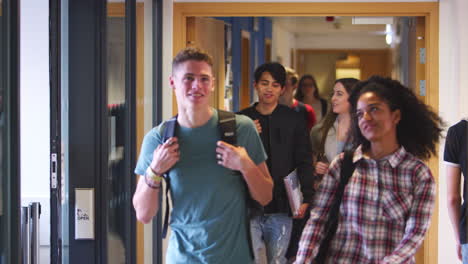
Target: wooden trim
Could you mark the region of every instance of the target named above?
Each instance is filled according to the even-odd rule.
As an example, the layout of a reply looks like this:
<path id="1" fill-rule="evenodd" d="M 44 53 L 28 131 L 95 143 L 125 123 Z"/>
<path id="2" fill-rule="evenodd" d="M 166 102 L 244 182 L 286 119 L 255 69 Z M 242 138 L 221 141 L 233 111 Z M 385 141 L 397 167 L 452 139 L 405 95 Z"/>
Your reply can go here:
<path id="1" fill-rule="evenodd" d="M 110 17 L 125 17 L 125 3 L 107 3 L 107 16 Z"/>
<path id="2" fill-rule="evenodd" d="M 144 129 L 144 109 L 145 103 L 144 80 L 144 3 L 136 3 L 136 78 L 136 148 L 137 146 L 136 153 L 140 153 L 141 141 L 142 143 L 145 132 Z M 144 226 L 141 222 L 137 222 L 136 233 L 136 257 L 137 263 L 141 264 L 144 263 Z M 136 183 L 139 179 L 139 176 L 136 176 Z"/>
<path id="3" fill-rule="evenodd" d="M 425 15 L 426 31 L 426 73 L 427 95 L 424 101 L 437 113 L 439 112 L 439 14 L 438 3 L 429 14 Z M 439 192 L 436 192 L 435 209 L 432 218 L 432 223 L 427 235 L 424 250 L 424 263 L 433 264 L 437 263 L 438 259 L 438 238 Z M 439 189 L 439 157 L 436 156 L 431 158 L 428 164 L 434 176 L 436 182 L 437 190 Z M 438 152 L 439 145 L 437 146 L 436 154 Z"/>
<path id="4" fill-rule="evenodd" d="M 241 3 L 180 3 L 173 4 L 173 50 L 174 54 L 185 47 L 185 21 L 188 16 L 307 16 L 423 16 L 426 20 L 426 39 L 427 55 L 426 72 L 427 94 L 425 101 L 437 114 L 439 106 L 439 57 L 438 31 L 439 27 L 439 2 L 409 2 L 390 3 L 386 2 L 378 3 L 258 3 L 245 2 Z M 424 264 L 437 264 L 438 256 L 438 196 L 437 198 L 431 226 L 427 235 L 424 250 Z M 428 163 L 438 184 L 438 157 L 433 157 Z"/>
<path id="5" fill-rule="evenodd" d="M 239 89 L 239 109 L 244 109 L 248 107 L 251 103 L 251 88 L 250 90 L 252 84 L 250 78 L 250 71 L 251 73 L 250 64 L 250 56 L 252 53 L 251 48 L 250 50 L 251 45 L 250 32 L 243 30 L 241 30 L 241 81 Z"/>
<path id="6" fill-rule="evenodd" d="M 207 3 L 190 3 L 178 2 L 174 4 L 174 14 L 177 12 L 184 16 L 252 16 L 254 17 L 263 16 L 344 16 L 348 15 L 361 16 L 366 16 L 370 15 L 375 16 L 425 16 L 430 12 L 438 9 L 438 3 L 432 2 L 411 3 L 407 2 L 393 3 L 320 3 L 252 3 L 248 2 L 236 3 L 217 3 L 213 2 Z"/>
<path id="7" fill-rule="evenodd" d="M 272 40 L 269 38 L 265 38 L 265 62 L 271 62 L 272 58 Z"/>

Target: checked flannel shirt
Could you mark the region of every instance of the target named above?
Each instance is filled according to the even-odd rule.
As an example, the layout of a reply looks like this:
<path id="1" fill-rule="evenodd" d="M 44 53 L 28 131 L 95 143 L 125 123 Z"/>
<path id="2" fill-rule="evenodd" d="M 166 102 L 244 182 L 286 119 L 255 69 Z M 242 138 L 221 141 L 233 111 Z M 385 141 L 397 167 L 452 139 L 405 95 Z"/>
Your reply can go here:
<path id="1" fill-rule="evenodd" d="M 394 153 L 380 160 L 374 160 L 363 156 L 361 145 L 355 152 L 353 158 L 356 168 L 345 189 L 341 206 L 337 231 L 331 243 L 326 263 L 357 263 L 361 264 L 374 263 L 414 263 L 414 255 L 422 242 L 429 226 L 435 199 L 435 183 L 429 168 L 421 161 L 401 147 Z M 332 162 L 328 173 L 324 178 L 316 195 L 311 215 L 303 232 L 299 246 L 296 263 L 311 263 L 317 254 L 324 235 L 324 224 L 328 216 L 328 211 L 334 199 L 335 192 L 339 181 L 341 161 L 345 155 L 342 154 Z"/>

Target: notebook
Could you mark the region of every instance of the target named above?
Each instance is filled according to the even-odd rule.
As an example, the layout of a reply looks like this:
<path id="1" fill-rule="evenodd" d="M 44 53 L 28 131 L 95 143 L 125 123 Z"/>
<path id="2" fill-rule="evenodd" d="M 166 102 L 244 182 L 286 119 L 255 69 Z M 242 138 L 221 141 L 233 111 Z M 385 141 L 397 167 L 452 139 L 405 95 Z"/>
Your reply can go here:
<path id="1" fill-rule="evenodd" d="M 284 182 L 291 210 L 292 215 L 294 216 L 298 214 L 299 209 L 301 206 L 303 202 L 303 196 L 301 190 L 300 183 L 297 175 L 297 171 L 293 170 L 289 175 L 284 178 Z"/>

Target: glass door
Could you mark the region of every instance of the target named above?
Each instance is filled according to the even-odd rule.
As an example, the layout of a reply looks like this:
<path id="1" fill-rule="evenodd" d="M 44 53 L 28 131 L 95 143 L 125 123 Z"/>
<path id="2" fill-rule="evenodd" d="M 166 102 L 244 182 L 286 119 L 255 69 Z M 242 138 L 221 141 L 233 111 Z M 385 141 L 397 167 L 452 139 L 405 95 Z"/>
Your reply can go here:
<path id="1" fill-rule="evenodd" d="M 9 263 L 20 263 L 19 244 L 19 235 L 20 231 L 19 226 L 20 221 L 19 214 L 19 192 L 20 188 L 19 181 L 19 99 L 19 33 L 18 29 L 19 13 L 18 14 L 19 6 L 17 1 L 7 0 L 0 0 L 0 264 Z"/>
<path id="2" fill-rule="evenodd" d="M 137 179 L 133 172 L 136 160 L 143 137 L 161 118 L 161 110 L 162 34 L 162 0 L 50 0 L 51 78 L 51 263 L 161 263 L 161 241 L 159 233 L 160 221 L 154 221 L 154 226 L 137 223 L 132 203 L 132 199 Z M 92 206 L 88 211 L 79 207 L 80 199 L 78 194 L 83 188 L 91 192 Z M 89 222 L 86 236 L 82 235 L 79 223 Z M 151 241 L 154 234 L 155 242 Z"/>
<path id="3" fill-rule="evenodd" d="M 131 200 L 133 183 L 130 174 L 134 158 L 134 152 L 132 148 L 134 144 L 134 139 L 133 135 L 135 130 L 134 117 L 134 80 L 134 50 L 132 50 L 134 39 L 133 27 L 129 26 L 132 21 L 132 13 L 127 12 L 130 10 L 134 11 L 134 5 L 130 6 L 124 1 L 112 1 L 106 0 L 106 40 L 105 44 L 106 60 L 106 104 L 107 128 L 104 132 L 103 139 L 107 139 L 107 164 L 108 168 L 107 175 L 103 180 L 104 205 L 102 210 L 106 212 L 104 217 L 103 234 L 107 243 L 106 247 L 107 253 L 107 263 L 135 263 L 132 254 L 135 248 L 134 238 L 135 230 L 135 217 L 133 213 Z M 127 38 L 132 32 L 133 38 Z"/>
<path id="4" fill-rule="evenodd" d="M 54 169 L 51 173 L 51 251 L 52 263 L 143 263 L 143 236 L 137 239 L 137 224 L 131 200 L 135 188 L 136 180 L 133 171 L 135 164 L 136 140 L 140 146 L 143 131 L 151 129 L 152 93 L 151 53 L 152 45 L 145 42 L 152 39 L 145 33 L 152 29 L 151 10 L 153 0 L 138 1 L 132 0 L 50 0 L 51 50 L 51 160 Z M 80 194 L 84 189 L 91 194 L 90 208 L 81 209 Z M 86 228 L 83 236 L 83 222 Z M 136 122 L 136 115 L 141 120 Z"/>

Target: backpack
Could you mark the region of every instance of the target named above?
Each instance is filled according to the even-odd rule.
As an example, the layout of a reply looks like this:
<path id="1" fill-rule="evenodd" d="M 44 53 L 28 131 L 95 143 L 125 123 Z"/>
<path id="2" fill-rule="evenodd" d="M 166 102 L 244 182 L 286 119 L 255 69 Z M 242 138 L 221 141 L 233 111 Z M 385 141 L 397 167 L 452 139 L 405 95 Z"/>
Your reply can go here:
<path id="1" fill-rule="evenodd" d="M 218 128 L 220 132 L 221 140 L 228 143 L 232 145 L 237 145 L 236 130 L 236 123 L 235 114 L 231 112 L 221 110 L 217 110 L 218 112 Z M 168 194 L 170 190 L 170 186 L 169 169 L 163 176 L 166 183 L 166 208 L 164 218 L 164 223 L 162 233 L 162 237 L 165 238 L 167 234 L 169 215 L 170 208 L 169 203 Z M 177 120 L 177 115 L 166 121 L 163 133 L 163 142 L 165 142 L 170 138 L 175 136 L 176 126 L 178 125 Z"/>

